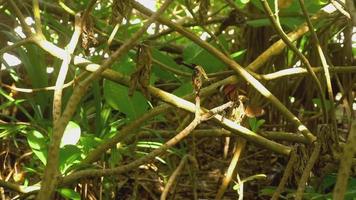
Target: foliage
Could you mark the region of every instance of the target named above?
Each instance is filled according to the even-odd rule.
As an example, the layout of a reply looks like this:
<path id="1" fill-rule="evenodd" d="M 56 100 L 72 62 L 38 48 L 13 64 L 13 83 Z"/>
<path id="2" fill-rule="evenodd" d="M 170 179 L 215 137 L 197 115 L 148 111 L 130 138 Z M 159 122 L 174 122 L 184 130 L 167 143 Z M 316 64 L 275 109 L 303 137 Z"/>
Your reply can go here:
<path id="1" fill-rule="evenodd" d="M 226 190 L 239 190 L 245 181 L 244 194 L 233 193 L 232 199 L 242 195 L 248 199 L 253 199 L 258 195 L 272 195 L 280 181 L 287 158 L 292 149 L 317 141 L 321 143 L 321 153 L 312 171 L 316 179 L 324 177 L 319 188 L 314 184 L 304 192 L 304 199 L 327 199 L 332 197 L 331 189 L 337 180 L 329 174 L 337 173 L 337 166 L 328 171 L 324 168 L 324 163 L 343 159 L 342 149 L 336 143 L 344 143 L 351 125 L 355 90 L 354 44 L 350 19 L 342 14 L 342 9 L 329 13 L 324 13 L 321 8 L 332 5 L 328 1 L 320 0 L 304 2 L 324 54 L 322 57 L 311 33 L 307 31 L 306 19 L 298 1 L 282 0 L 267 0 L 273 12 L 278 1 L 278 23 L 285 33 L 290 33 L 291 43 L 306 57 L 321 84 L 324 95 L 320 94 L 300 57 L 283 43 L 279 42 L 280 34 L 276 32 L 260 0 L 199 1 L 185 0 L 173 1 L 163 13 L 145 30 L 141 28 L 146 25 L 149 12 L 139 6 L 136 1 L 104 0 L 49 1 L 9 0 L 0 2 L 0 53 L 1 61 L 0 84 L 0 164 L 0 194 L 10 198 L 20 195 L 30 195 L 29 189 L 37 186 L 49 174 L 51 163 L 59 162 L 54 167 L 59 178 L 51 177 L 57 184 L 55 198 L 81 199 L 114 199 L 119 196 L 123 198 L 154 199 L 163 194 L 163 188 L 170 187 L 172 198 L 215 198 L 216 186 L 234 155 L 236 139 L 242 137 L 247 141 L 247 145 L 243 147 L 233 179 L 235 186 Z M 229 118 L 232 108 L 214 114 L 213 110 L 228 101 L 234 101 L 232 105 L 265 111 L 264 115 L 248 116 L 246 110 L 239 110 L 238 119 Z M 295 193 L 298 181 L 312 153 L 299 153 L 301 170 L 295 169 L 288 183 L 287 197 Z M 207 73 L 208 79 L 204 79 L 201 93 L 195 93 L 191 78 L 197 64 Z M 199 121 L 197 130 L 190 130 L 190 121 L 200 113 L 199 105 L 203 114 L 210 108 L 210 118 L 214 123 Z M 345 198 L 353 199 L 355 179 L 350 177 Z M 327 125 L 332 131 L 327 135 L 321 136 L 317 133 L 322 125 Z M 165 4 L 163 0 L 139 2 L 153 2 L 155 12 Z M 187 155 L 195 157 L 182 168 L 179 163 Z M 256 180 L 254 174 L 268 174 L 267 180 Z M 326 59 L 331 78 L 327 77 L 327 72 L 320 57 Z M 186 130 L 193 136 L 173 138 Z M 313 145 L 306 145 L 306 152 L 313 152 Z M 8 54 L 20 61 L 16 64 L 8 58 Z M 233 91 L 223 92 L 229 84 Z M 266 188 L 256 192 L 252 188 Z M 7 183 L 13 184 L 19 187 L 9 187 Z M 234 177 L 240 177 L 244 180 L 240 182 Z M 324 102 L 326 113 L 322 113 Z M 203 191 L 214 191 L 211 195 Z M 341 94 L 341 100 L 334 97 Z M 189 193 L 182 185 L 189 187 Z M 323 103 L 322 95 L 327 97 Z M 332 92 L 328 82 L 332 83 Z M 174 177 L 180 173 L 181 178 Z M 107 67 L 101 72 L 101 67 Z M 134 37 L 143 30 L 142 34 Z"/>

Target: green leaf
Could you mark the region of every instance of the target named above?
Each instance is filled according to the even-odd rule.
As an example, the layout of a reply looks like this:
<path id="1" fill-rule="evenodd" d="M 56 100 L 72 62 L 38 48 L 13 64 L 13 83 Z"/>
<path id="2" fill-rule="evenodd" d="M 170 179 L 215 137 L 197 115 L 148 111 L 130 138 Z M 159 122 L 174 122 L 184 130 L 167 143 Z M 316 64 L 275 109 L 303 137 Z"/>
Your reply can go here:
<path id="1" fill-rule="evenodd" d="M 188 63 L 193 64 L 201 65 L 207 73 L 211 73 L 215 72 L 220 71 L 225 68 L 225 64 L 218 59 L 207 51 L 196 44 L 195 43 L 191 43 L 184 49 L 183 54 L 184 61 Z"/>
<path id="2" fill-rule="evenodd" d="M 81 129 L 79 125 L 72 121 L 70 121 L 67 126 L 64 132 L 61 142 L 60 147 L 62 147 L 66 145 L 75 145 L 79 141 L 81 134 Z"/>
<path id="3" fill-rule="evenodd" d="M 251 118 L 248 118 L 250 127 L 252 128 L 250 129 L 254 132 L 257 132 L 261 126 L 265 123 L 265 120 L 263 119 L 257 120 L 257 118 L 255 117 Z"/>
<path id="4" fill-rule="evenodd" d="M 111 167 L 115 167 L 121 162 L 123 158 L 122 154 L 121 154 L 119 149 L 115 148 L 112 148 L 111 151 L 110 160 L 109 158 L 109 163 Z"/>
<path id="5" fill-rule="evenodd" d="M 87 134 L 83 136 L 80 139 L 79 145 L 80 145 L 82 150 L 84 154 L 85 155 L 91 151 L 93 149 L 94 149 L 100 144 L 101 140 L 101 139 L 96 137 L 92 134 Z"/>
<path id="6" fill-rule="evenodd" d="M 193 90 L 193 87 L 191 81 L 189 81 L 191 80 L 187 81 L 180 86 L 180 87 L 175 90 L 174 90 L 173 94 L 174 94 L 181 97 L 188 94 L 192 94 Z"/>
<path id="7" fill-rule="evenodd" d="M 317 105 L 318 108 L 321 108 L 321 99 L 317 98 L 313 98 L 312 101 L 313 103 Z M 325 103 L 326 105 L 326 110 L 329 111 L 331 107 L 331 102 L 328 100 L 327 99 Z"/>
<path id="8" fill-rule="evenodd" d="M 77 146 L 71 145 L 67 145 L 60 149 L 60 157 L 59 162 L 60 170 L 62 174 L 70 167 L 76 163 L 78 163 L 80 160 L 82 152 Z"/>
<path id="9" fill-rule="evenodd" d="M 129 119 L 134 119 L 138 117 L 147 111 L 148 107 L 148 104 L 146 99 L 145 98 L 142 94 L 138 92 L 134 92 L 134 95 L 131 97 L 128 96 L 128 88 L 108 80 L 104 80 L 104 97 L 106 101 L 112 108 L 120 111 L 127 115 Z"/>
<path id="10" fill-rule="evenodd" d="M 173 59 L 173 58 L 161 52 L 155 48 L 152 48 L 152 57 L 156 60 L 165 65 L 178 70 L 181 71 L 190 73 L 193 71 L 192 70 L 177 64 Z M 166 80 L 170 81 L 176 79 L 178 79 L 170 72 L 169 72 L 165 69 L 163 69 L 158 65 L 154 63 L 153 64 L 153 71 L 157 76 L 158 77 L 164 80 Z"/>
<path id="11" fill-rule="evenodd" d="M 65 198 L 68 198 L 72 200 L 80 200 L 81 198 L 81 197 L 79 193 L 74 191 L 74 190 L 67 188 L 60 188 L 62 189 L 58 189 L 59 194 Z"/>
<path id="12" fill-rule="evenodd" d="M 46 165 L 47 151 L 46 146 L 47 142 L 43 135 L 39 132 L 35 130 L 30 132 L 29 133 L 27 136 L 27 140 L 29 144 L 29 145 L 34 153 L 40 160 L 44 165 Z"/>

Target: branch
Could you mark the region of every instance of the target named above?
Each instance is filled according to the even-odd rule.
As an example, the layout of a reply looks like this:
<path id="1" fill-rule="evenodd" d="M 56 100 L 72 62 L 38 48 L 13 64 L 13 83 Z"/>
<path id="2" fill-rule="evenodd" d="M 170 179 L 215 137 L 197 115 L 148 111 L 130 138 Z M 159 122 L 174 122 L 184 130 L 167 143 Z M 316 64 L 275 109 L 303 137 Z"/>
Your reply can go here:
<path id="1" fill-rule="evenodd" d="M 270 20 L 271 21 L 274 28 L 277 32 L 281 38 L 292 51 L 297 55 L 299 59 L 303 62 L 311 76 L 315 83 L 319 91 L 322 107 L 322 108 L 324 115 L 324 119 L 326 123 L 328 120 L 328 115 L 326 105 L 326 101 L 324 92 L 320 82 L 312 69 L 312 68 L 308 60 L 292 43 L 284 32 L 282 28 L 279 23 L 274 17 L 274 15 L 267 1 L 265 0 L 261 0 L 262 6 L 263 4 L 264 9 Z"/>
<path id="2" fill-rule="evenodd" d="M 213 116 L 216 122 L 221 126 L 226 128 L 230 130 L 235 134 L 239 135 L 252 142 L 260 145 L 273 151 L 286 155 L 288 155 L 290 150 L 288 147 L 266 139 L 244 127 L 237 124 L 232 121 L 225 118 L 218 114 Z M 152 86 L 148 86 L 148 89 L 151 94 L 165 102 L 175 106 L 175 107 L 180 108 L 192 113 L 195 113 L 196 109 L 196 105 L 186 100 Z M 129 78 L 115 71 L 111 70 L 107 70 L 103 73 L 103 77 L 115 82 L 126 85 L 130 84 L 129 83 Z M 217 85 L 221 85 L 221 83 L 225 83 L 228 81 L 234 81 L 234 77 L 230 77 L 230 79 L 224 80 L 211 85 L 206 88 L 201 90 L 201 95 L 204 96 L 210 93 L 218 87 Z M 107 147 L 100 150 L 101 152 L 97 148 L 91 152 L 97 152 L 96 155 L 100 155 L 110 147 Z M 109 142 L 113 145 L 119 142 L 115 136 L 114 139 L 109 139 L 116 142 Z M 91 65 L 90 71 L 94 71 L 96 70 L 94 65 Z M 90 159 L 91 162 L 85 161 L 86 164 L 93 162 L 94 160 Z M 205 112 L 208 110 L 201 108 Z M 119 135 L 123 138 L 122 134 Z"/>
<path id="3" fill-rule="evenodd" d="M 352 163 L 353 158 L 356 152 L 355 150 L 356 142 L 356 121 L 355 118 L 352 122 L 351 128 L 349 134 L 347 142 L 343 150 L 343 154 L 340 158 L 340 164 L 335 185 L 333 195 L 333 199 L 344 199 L 344 197 L 347 187 L 348 179 L 350 174 Z"/>
<path id="4" fill-rule="evenodd" d="M 108 176 L 116 174 L 120 174 L 134 169 L 141 165 L 146 163 L 154 159 L 158 156 L 164 153 L 169 149 L 181 141 L 186 137 L 202 122 L 211 119 L 211 115 L 209 112 L 202 115 L 197 115 L 191 123 L 175 136 L 164 144 L 159 148 L 154 150 L 145 156 L 138 159 L 128 164 L 118 167 L 110 169 L 102 169 L 98 170 L 94 169 L 82 170 L 74 173 L 67 176 L 62 179 L 60 184 L 66 185 L 75 181 L 81 178 L 88 177 L 104 176 Z M 195 105 L 194 108 L 195 110 Z"/>
<path id="5" fill-rule="evenodd" d="M 323 68 L 324 74 L 326 81 L 327 88 L 329 100 L 331 102 L 330 106 L 330 110 L 331 118 L 333 126 L 333 130 L 332 130 L 334 138 L 338 145 L 338 143 L 339 139 L 337 133 L 337 123 L 335 113 L 335 107 L 334 96 L 331 81 L 329 69 L 325 56 L 323 51 L 316 33 L 313 26 L 306 8 L 304 4 L 304 0 L 299 0 L 300 6 L 306 19 L 312 37 L 315 43 L 321 63 Z"/>
<path id="6" fill-rule="evenodd" d="M 67 54 L 69 56 L 67 56 L 63 59 L 55 85 L 55 89 L 53 97 L 53 114 L 52 112 L 53 120 L 54 125 L 58 119 L 59 119 L 61 115 L 62 103 L 62 95 L 64 84 L 69 67 L 69 65 L 72 59 L 70 55 L 73 54 L 80 37 L 82 29 L 81 28 L 81 23 L 82 23 L 79 15 L 78 13 L 75 17 L 75 29 L 73 33 L 72 37 L 69 43 L 66 48 Z"/>
<path id="7" fill-rule="evenodd" d="M 167 0 L 155 14 L 153 14 L 151 18 L 146 21 L 142 27 L 103 63 L 101 67 L 84 80 L 77 85 L 72 94 L 61 117 L 54 124 L 52 137 L 50 141 L 48 153 L 48 159 L 46 167 L 44 172 L 44 176 L 42 180 L 41 189 L 36 199 L 39 200 L 44 200 L 51 199 L 57 186 L 59 154 L 59 148 L 61 139 L 63 135 L 65 129 L 69 121 L 73 115 L 82 97 L 86 92 L 90 83 L 94 80 L 99 77 L 104 70 L 109 67 L 118 59 L 122 56 L 135 45 L 135 44 L 146 31 L 150 24 L 155 21 L 158 16 L 161 15 L 168 6 L 173 0 Z"/>
<path id="8" fill-rule="evenodd" d="M 175 29 L 175 30 L 205 49 L 213 55 L 218 58 L 224 63 L 240 75 L 275 106 L 284 116 L 296 126 L 299 131 L 301 131 L 304 136 L 311 142 L 315 141 L 316 138 L 305 125 L 302 124 L 300 120 L 283 105 L 265 86 L 258 81 L 249 73 L 243 68 L 233 60 L 228 57 L 212 46 L 208 43 L 203 41 L 193 33 L 174 23 L 159 16 L 158 21 L 170 27 Z M 138 10 L 148 16 L 152 15 L 152 12 L 140 4 L 136 2 L 132 2 L 134 8 Z"/>
<path id="9" fill-rule="evenodd" d="M 314 142 L 314 146 L 313 151 L 303 171 L 303 173 L 298 183 L 298 187 L 296 193 L 295 199 L 298 200 L 302 200 L 303 195 L 307 181 L 309 177 L 313 167 L 316 161 L 319 157 L 319 155 L 321 147 L 321 143 L 319 141 L 315 141 L 317 142 Z"/>

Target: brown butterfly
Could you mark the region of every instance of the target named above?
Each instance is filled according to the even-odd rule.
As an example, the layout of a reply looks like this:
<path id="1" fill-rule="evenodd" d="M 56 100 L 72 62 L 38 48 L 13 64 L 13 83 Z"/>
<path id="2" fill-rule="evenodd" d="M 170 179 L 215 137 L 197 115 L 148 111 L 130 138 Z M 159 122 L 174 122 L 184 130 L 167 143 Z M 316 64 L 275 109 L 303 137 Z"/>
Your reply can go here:
<path id="1" fill-rule="evenodd" d="M 249 98 L 245 96 L 246 92 L 242 90 L 240 90 L 238 89 L 236 84 L 226 84 L 228 85 L 224 85 L 221 89 L 224 96 L 228 101 L 232 101 L 240 104 L 241 103 L 246 104 L 246 105 L 242 107 L 242 105 L 241 105 L 243 112 L 243 114 L 250 118 L 262 116 L 265 112 L 266 111 L 262 108 L 258 106 L 254 106 L 249 104 L 248 102 Z"/>

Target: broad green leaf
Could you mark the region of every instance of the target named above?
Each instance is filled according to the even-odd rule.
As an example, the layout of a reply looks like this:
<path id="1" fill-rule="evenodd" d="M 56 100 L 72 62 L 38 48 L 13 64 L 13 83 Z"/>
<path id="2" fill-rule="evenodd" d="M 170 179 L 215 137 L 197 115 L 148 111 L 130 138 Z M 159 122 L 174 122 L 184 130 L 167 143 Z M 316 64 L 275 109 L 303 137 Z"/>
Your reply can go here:
<path id="1" fill-rule="evenodd" d="M 62 189 L 58 189 L 59 194 L 65 198 L 67 198 L 73 200 L 80 200 L 81 198 L 80 194 L 72 189 L 66 188 L 60 188 Z"/>
<path id="2" fill-rule="evenodd" d="M 321 108 L 321 99 L 317 98 L 313 98 L 312 101 L 313 103 L 317 105 L 318 108 Z M 331 107 L 331 102 L 328 100 L 327 99 L 325 103 L 326 105 L 326 110 L 328 111 Z"/>
<path id="3" fill-rule="evenodd" d="M 184 49 L 183 53 L 183 57 L 185 62 L 189 64 L 192 64 L 201 65 L 207 73 L 211 73 L 215 72 L 220 71 L 223 69 L 225 69 L 225 65 L 218 59 L 207 51 L 196 44 L 195 43 L 191 43 Z"/>
<path id="4" fill-rule="evenodd" d="M 47 141 L 41 133 L 35 130 L 34 131 L 30 131 L 27 136 L 27 140 L 29 144 L 29 145 L 34 153 L 40 160 L 44 165 L 46 165 L 47 151 L 47 147 L 46 149 L 47 143 Z"/>
<path id="5" fill-rule="evenodd" d="M 152 48 L 152 57 L 156 60 L 165 65 L 169 66 L 169 67 L 180 71 L 185 72 L 191 73 L 193 71 L 185 67 L 181 66 L 176 63 L 173 59 L 173 58 L 169 56 L 164 54 L 158 50 L 154 48 Z M 157 76 L 158 77 L 165 80 L 169 80 L 176 79 L 176 77 L 170 72 L 163 68 L 157 64 L 153 63 L 153 68 L 152 70 Z"/>
<path id="6" fill-rule="evenodd" d="M 61 145 L 60 146 L 62 147 L 66 145 L 75 145 L 79 141 L 81 134 L 81 129 L 79 125 L 72 121 L 70 121 L 67 126 L 65 130 L 61 141 Z"/>
<path id="7" fill-rule="evenodd" d="M 191 80 L 187 81 L 180 86 L 180 87 L 176 89 L 173 93 L 174 94 L 181 97 L 188 94 L 192 94 L 193 90 L 193 87 L 191 81 L 189 81 Z"/>
<path id="8" fill-rule="evenodd" d="M 111 151 L 110 160 L 109 158 L 109 163 L 111 167 L 115 167 L 119 165 L 118 164 L 122 161 L 123 158 L 119 150 L 120 149 L 114 148 L 112 148 Z"/>
<path id="9" fill-rule="evenodd" d="M 127 115 L 128 118 L 133 119 L 137 118 L 138 117 L 147 111 L 148 107 L 148 105 L 147 101 L 144 96 L 140 93 L 135 91 L 132 97 L 128 97 L 128 88 L 108 80 L 104 80 L 104 97 L 106 101 L 112 108 L 120 111 Z"/>
<path id="10" fill-rule="evenodd" d="M 95 135 L 91 134 L 84 134 L 80 139 L 79 146 L 81 146 L 81 148 L 84 154 L 85 155 L 93 149 L 94 149 L 100 144 L 101 140 L 100 138 L 95 137 Z"/>
<path id="11" fill-rule="evenodd" d="M 62 174 L 70 167 L 81 160 L 81 156 L 82 152 L 77 146 L 71 145 L 67 145 L 60 149 L 60 157 L 59 162 L 60 170 Z"/>
<path id="12" fill-rule="evenodd" d="M 295 17 L 281 17 L 280 19 L 280 23 L 284 26 L 285 26 L 290 29 L 293 29 L 300 25 L 304 22 L 303 18 Z M 246 23 L 251 26 L 255 27 L 270 26 L 271 26 L 271 23 L 269 19 L 267 18 L 263 18 L 265 19 L 248 20 Z"/>

